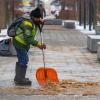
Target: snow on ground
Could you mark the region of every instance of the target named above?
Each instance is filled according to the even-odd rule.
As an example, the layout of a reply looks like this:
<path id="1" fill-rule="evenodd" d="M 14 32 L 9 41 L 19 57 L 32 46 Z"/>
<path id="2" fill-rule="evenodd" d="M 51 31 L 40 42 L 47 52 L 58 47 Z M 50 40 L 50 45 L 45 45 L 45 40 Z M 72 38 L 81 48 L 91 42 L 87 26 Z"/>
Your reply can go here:
<path id="1" fill-rule="evenodd" d="M 0 36 L 4 36 L 7 35 L 7 29 L 1 29 L 1 31 Z"/>
<path id="2" fill-rule="evenodd" d="M 10 38 L 7 34 L 7 29 L 1 29 L 0 37 L 0 41 L 11 38 L 11 36 Z"/>
<path id="3" fill-rule="evenodd" d="M 64 25 L 64 22 L 75 22 L 75 29 L 80 31 L 81 32 L 85 34 L 95 34 L 95 29 L 94 31 L 93 27 L 91 27 L 91 31 L 89 31 L 89 25 L 86 25 L 86 29 L 84 29 L 84 25 L 79 26 L 79 22 L 75 20 L 63 20 L 62 25 Z"/>
<path id="4" fill-rule="evenodd" d="M 49 16 L 44 17 L 44 20 L 53 19 L 57 18 L 53 15 L 49 15 Z"/>
<path id="5" fill-rule="evenodd" d="M 80 26 L 79 27 L 79 22 L 77 21 L 76 20 L 75 25 L 76 30 L 78 30 L 83 33 L 86 34 L 95 34 L 95 31 L 92 26 L 91 31 L 89 31 L 89 25 L 86 25 L 86 29 L 84 29 L 84 25 Z"/>

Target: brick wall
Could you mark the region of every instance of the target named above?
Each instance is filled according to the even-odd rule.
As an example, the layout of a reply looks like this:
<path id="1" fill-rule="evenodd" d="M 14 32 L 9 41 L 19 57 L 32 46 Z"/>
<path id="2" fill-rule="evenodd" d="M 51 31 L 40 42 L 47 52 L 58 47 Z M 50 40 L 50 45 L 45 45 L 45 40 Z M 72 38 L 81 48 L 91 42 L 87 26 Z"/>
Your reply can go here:
<path id="1" fill-rule="evenodd" d="M 74 10 L 61 10 L 59 14 L 58 18 L 62 19 L 66 19 L 69 20 L 67 19 L 72 20 L 76 20 L 77 18 L 77 12 Z"/>

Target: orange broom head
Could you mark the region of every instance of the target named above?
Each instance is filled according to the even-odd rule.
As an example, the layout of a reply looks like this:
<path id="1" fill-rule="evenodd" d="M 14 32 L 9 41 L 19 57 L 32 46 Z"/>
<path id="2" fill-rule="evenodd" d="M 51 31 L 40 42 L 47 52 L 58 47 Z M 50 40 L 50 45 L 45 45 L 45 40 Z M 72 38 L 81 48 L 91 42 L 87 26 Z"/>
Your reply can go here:
<path id="1" fill-rule="evenodd" d="M 49 68 L 45 67 L 47 68 L 42 67 L 38 69 L 37 69 L 36 73 L 36 77 L 39 84 L 40 85 L 45 85 L 47 81 L 49 81 L 57 83 L 59 82 L 56 71 L 54 70 L 56 69 L 51 68 Z"/>

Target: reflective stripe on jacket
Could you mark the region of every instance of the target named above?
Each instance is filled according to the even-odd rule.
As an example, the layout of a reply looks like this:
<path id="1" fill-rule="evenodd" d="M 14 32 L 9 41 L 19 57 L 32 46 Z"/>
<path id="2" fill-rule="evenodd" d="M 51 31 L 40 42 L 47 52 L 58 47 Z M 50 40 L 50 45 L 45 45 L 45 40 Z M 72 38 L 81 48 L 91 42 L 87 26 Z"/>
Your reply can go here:
<path id="1" fill-rule="evenodd" d="M 35 25 L 33 25 L 30 21 L 26 20 L 24 21 L 23 21 L 21 25 L 17 27 L 15 39 L 19 42 L 25 45 L 30 45 L 30 44 L 27 40 L 27 38 L 32 37 L 33 37 L 33 40 L 35 35 L 36 35 L 37 27 L 36 29 Z"/>

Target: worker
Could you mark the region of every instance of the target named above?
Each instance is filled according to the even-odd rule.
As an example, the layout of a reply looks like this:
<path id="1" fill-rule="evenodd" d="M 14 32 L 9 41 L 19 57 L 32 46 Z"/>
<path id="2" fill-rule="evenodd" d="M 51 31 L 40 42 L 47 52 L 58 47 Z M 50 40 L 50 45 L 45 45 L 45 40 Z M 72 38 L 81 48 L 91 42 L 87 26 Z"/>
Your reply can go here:
<path id="1" fill-rule="evenodd" d="M 40 9 L 42 19 L 43 18 L 46 16 L 46 12 L 44 6 L 41 4 L 38 5 L 38 6 Z"/>
<path id="2" fill-rule="evenodd" d="M 24 19 L 21 24 L 16 27 L 16 35 L 13 39 L 13 44 L 15 48 L 17 55 L 18 62 L 17 60 L 16 64 L 15 73 L 14 81 L 16 85 L 30 85 L 33 83 L 29 80 L 30 79 L 25 77 L 26 75 L 27 65 L 29 60 L 28 57 L 28 52 L 30 48 L 30 45 L 37 47 L 40 49 L 46 49 L 46 45 L 34 39 L 35 36 L 39 25 L 43 24 L 44 22 L 43 18 L 42 20 L 41 17 L 41 13 L 39 8 L 38 7 L 36 8 L 35 9 L 31 11 L 30 16 L 30 20 L 26 20 Z"/>

